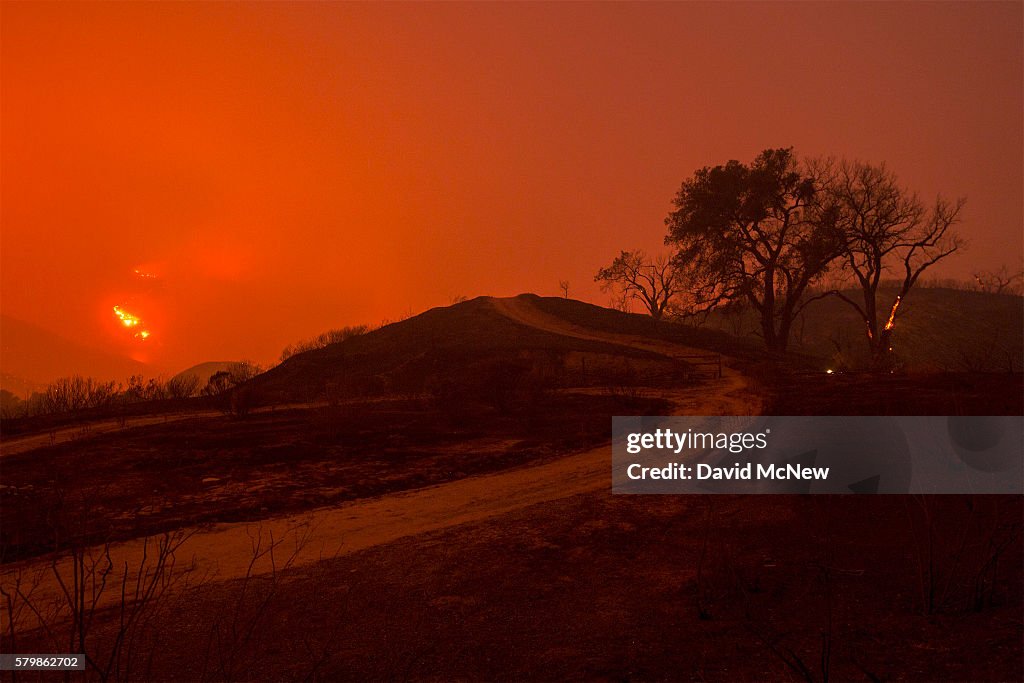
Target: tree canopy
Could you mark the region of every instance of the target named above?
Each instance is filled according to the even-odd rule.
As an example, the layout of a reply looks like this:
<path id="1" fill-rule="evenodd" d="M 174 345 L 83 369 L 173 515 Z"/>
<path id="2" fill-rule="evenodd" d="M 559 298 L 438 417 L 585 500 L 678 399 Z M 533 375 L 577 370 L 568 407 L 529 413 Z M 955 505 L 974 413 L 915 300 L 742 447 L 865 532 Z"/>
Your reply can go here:
<path id="1" fill-rule="evenodd" d="M 798 162 L 791 148 L 764 150 L 749 165 L 733 160 L 724 165 L 703 168 L 683 182 L 673 202 L 675 208 L 665 220 L 668 232 L 665 242 L 676 250 L 673 262 L 690 285 L 694 312 L 708 311 L 731 301 L 744 300 L 759 314 L 761 333 L 769 351 L 785 352 L 793 319 L 806 302 L 805 292 L 822 276 L 829 263 L 841 253 L 843 241 L 837 229 L 835 212 L 819 200 L 819 184 L 813 167 Z"/>

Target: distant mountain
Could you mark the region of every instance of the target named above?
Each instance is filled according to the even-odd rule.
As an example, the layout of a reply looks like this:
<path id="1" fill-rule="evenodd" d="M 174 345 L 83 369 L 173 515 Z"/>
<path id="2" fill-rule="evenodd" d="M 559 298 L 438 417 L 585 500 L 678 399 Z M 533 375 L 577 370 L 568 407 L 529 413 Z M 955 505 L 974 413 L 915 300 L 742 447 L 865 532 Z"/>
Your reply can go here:
<path id="1" fill-rule="evenodd" d="M 7 372 L 0 372 L 0 389 L 8 391 L 22 399 L 26 398 L 34 392 L 39 391 L 45 387 L 45 385 L 25 379 Z"/>
<path id="2" fill-rule="evenodd" d="M 0 364 L 2 387 L 22 396 L 25 389 L 31 390 L 45 385 L 59 377 L 78 374 L 104 380 L 122 380 L 133 374 L 152 374 L 151 370 L 143 363 L 105 351 L 89 347 L 33 325 L 7 316 L 0 316 Z"/>
<path id="3" fill-rule="evenodd" d="M 172 379 L 188 375 L 193 375 L 198 377 L 200 387 L 205 386 L 208 382 L 210 377 L 218 372 L 230 370 L 231 366 L 235 365 L 238 361 L 210 361 L 195 365 L 176 374 Z"/>

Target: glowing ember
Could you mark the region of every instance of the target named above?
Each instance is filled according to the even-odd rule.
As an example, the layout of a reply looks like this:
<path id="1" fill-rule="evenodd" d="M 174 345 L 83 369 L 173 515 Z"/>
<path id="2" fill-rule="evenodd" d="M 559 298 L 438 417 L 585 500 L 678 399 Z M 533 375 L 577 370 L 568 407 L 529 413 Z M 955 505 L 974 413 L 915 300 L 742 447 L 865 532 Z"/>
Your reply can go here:
<path id="1" fill-rule="evenodd" d="M 901 302 L 901 298 L 897 296 L 891 310 L 890 315 L 884 329 L 887 330 L 891 330 L 894 326 L 894 322 L 896 313 L 899 306 Z"/>
<path id="2" fill-rule="evenodd" d="M 114 313 L 125 327 L 133 327 L 139 325 L 140 319 L 115 305 L 113 308 Z"/>
<path id="3" fill-rule="evenodd" d="M 149 337 L 151 333 L 147 330 L 143 330 L 136 335 L 136 336 L 142 339 L 145 339 Z"/>

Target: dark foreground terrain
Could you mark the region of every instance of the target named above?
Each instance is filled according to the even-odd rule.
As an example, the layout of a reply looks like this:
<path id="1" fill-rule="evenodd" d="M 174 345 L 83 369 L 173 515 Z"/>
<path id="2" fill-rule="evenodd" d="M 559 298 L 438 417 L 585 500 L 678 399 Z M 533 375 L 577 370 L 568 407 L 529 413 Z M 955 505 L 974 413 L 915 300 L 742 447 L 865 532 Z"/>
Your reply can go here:
<path id="1" fill-rule="evenodd" d="M 126 657 L 141 680 L 441 680 L 599 679 L 604 680 L 1019 680 L 1021 676 L 1021 500 L 1004 498 L 620 497 L 597 492 L 533 507 L 497 519 L 406 539 L 298 569 L 187 588 L 153 605 L 156 614 Z M 113 608 L 98 613 L 90 631 L 95 642 L 111 642 L 121 630 L 121 611 Z M 20 636 L 18 650 L 48 649 L 46 638 L 39 632 Z"/>
<path id="2" fill-rule="evenodd" d="M 658 415 L 667 405 L 660 399 L 606 395 L 567 394 L 550 397 L 530 411 L 505 414 L 485 409 L 454 415 L 430 402 L 405 399 L 381 400 L 263 412 L 246 417 L 214 416 L 157 424 L 4 457 L 0 506 L 4 521 L 0 533 L 5 562 L 81 545 L 118 541 L 204 523 L 247 521 L 442 483 L 512 467 L 539 463 L 607 441 L 611 417 L 624 411 Z"/>
<path id="3" fill-rule="evenodd" d="M 806 366 L 771 367 L 748 346 L 734 340 L 721 377 L 703 375 L 684 359 L 716 348 L 720 334 L 651 326 L 647 319 L 537 297 L 499 301 L 470 335 L 473 306 L 459 308 L 447 334 L 443 311 L 415 324 L 438 343 L 431 353 L 419 353 L 401 328 L 383 337 L 387 354 L 368 337 L 306 357 L 252 385 L 264 399 L 260 411 L 199 416 L 76 438 L 1 457 L 0 652 L 86 652 L 90 679 L 125 680 L 915 680 L 1021 680 L 1022 672 L 1022 499 L 1008 496 L 611 496 L 607 444 L 610 416 L 760 407 L 774 414 L 1021 414 L 1020 374 L 825 374 Z M 516 351 L 507 335 L 533 325 L 525 350 Z M 338 363 L 363 368 L 352 375 L 320 372 Z M 273 408 L 274 401 L 304 397 L 309 404 Z M 52 680 L 60 676 L 27 673 L 17 680 Z"/>
<path id="4" fill-rule="evenodd" d="M 828 375 L 820 373 L 774 373 L 769 380 L 762 380 L 765 393 L 769 396 L 769 412 L 777 415 L 1024 415 L 1024 374 L 1016 373 L 907 373 L 874 375 L 869 373 L 845 373 Z"/>

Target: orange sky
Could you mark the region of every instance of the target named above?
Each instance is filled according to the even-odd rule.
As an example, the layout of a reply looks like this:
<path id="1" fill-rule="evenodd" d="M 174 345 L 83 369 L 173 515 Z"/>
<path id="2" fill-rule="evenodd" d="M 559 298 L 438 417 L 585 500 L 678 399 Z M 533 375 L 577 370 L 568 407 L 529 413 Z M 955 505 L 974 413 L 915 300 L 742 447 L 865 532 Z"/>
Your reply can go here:
<path id="1" fill-rule="evenodd" d="M 671 199 L 681 180 L 701 166 L 751 158 L 764 147 L 793 145 L 801 152 L 883 160 L 921 194 L 968 195 L 963 231 L 972 241 L 971 251 L 945 269 L 950 276 L 1018 261 L 1022 248 L 1022 4 L 525 4 L 2 4 L 2 312 L 94 345 L 135 354 L 168 371 L 209 359 L 274 359 L 285 344 L 331 327 L 393 318 L 447 302 L 455 295 L 557 293 L 559 279 L 570 279 L 572 296 L 606 304 L 591 276 L 621 248 L 660 246 Z M 137 308 L 154 335 L 142 343 L 116 327 L 112 305 Z M 160 278 L 137 278 L 136 267 Z"/>

